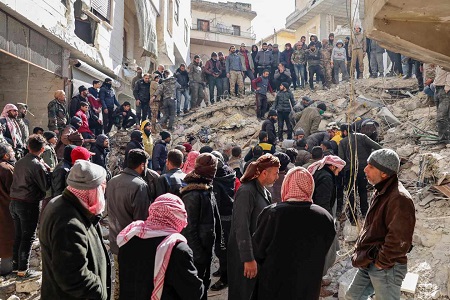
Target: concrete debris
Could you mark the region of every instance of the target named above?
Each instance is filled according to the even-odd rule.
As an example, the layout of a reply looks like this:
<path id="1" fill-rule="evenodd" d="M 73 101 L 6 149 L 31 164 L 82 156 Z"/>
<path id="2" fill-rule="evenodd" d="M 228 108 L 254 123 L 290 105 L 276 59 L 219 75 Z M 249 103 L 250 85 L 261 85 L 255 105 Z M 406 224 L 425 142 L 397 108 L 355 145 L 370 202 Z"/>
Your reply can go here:
<path id="1" fill-rule="evenodd" d="M 419 275 L 417 274 L 411 273 L 407 273 L 402 283 L 401 290 L 401 291 L 414 294 L 415 293 L 419 277 Z"/>
<path id="2" fill-rule="evenodd" d="M 10 296 L 7 300 L 20 300 L 20 298 L 18 296 L 14 295 Z"/>
<path id="3" fill-rule="evenodd" d="M 40 278 L 36 280 L 36 278 L 32 278 L 28 279 L 16 280 L 16 292 L 21 293 L 31 293 L 39 290 L 42 282 Z"/>

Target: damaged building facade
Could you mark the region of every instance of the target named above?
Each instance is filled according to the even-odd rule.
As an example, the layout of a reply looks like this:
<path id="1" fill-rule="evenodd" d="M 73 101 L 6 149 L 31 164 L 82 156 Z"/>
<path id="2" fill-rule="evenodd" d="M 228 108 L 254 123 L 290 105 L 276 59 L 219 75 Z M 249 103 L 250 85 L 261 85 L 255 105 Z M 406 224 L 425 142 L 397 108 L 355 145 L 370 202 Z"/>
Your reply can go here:
<path id="1" fill-rule="evenodd" d="M 255 41 L 256 36 L 253 31 L 252 21 L 257 15 L 255 11 L 252 11 L 251 4 L 236 2 L 222 2 L 216 3 L 200 0 L 191 0 L 192 10 L 192 24 L 190 41 L 191 47 L 191 60 L 194 55 L 199 55 L 204 62 L 210 59 L 211 53 L 221 51 L 226 56 L 231 45 L 235 45 L 239 49 L 240 44 L 245 43 L 249 52 Z"/>
<path id="2" fill-rule="evenodd" d="M 308 42 L 311 35 L 316 35 L 320 40 L 328 37 L 329 33 L 335 32 L 336 28 L 349 25 L 351 15 L 355 21 L 364 20 L 364 1 L 336 0 L 295 0 L 295 10 L 291 14 L 287 16 L 285 28 L 295 30 L 295 34 L 296 40 L 300 40 L 300 36 L 305 36 Z"/>
<path id="3" fill-rule="evenodd" d="M 30 113 L 28 117 L 32 126 L 47 127 L 47 104 L 53 97 L 54 91 L 60 89 L 65 90 L 68 99 L 77 93 L 80 85 L 91 86 L 93 79 L 103 80 L 107 77 L 111 77 L 120 102 L 133 99 L 130 82 L 135 75 L 136 67 L 140 66 L 146 71 L 153 71 L 159 63 L 169 66 L 182 62 L 189 63 L 189 44 L 185 42 L 189 37 L 189 32 L 185 25 L 191 23 L 190 12 L 190 1 L 186 0 L 0 0 L 0 78 L 0 106 L 10 103 L 24 102 L 28 104 Z M 171 26 L 160 27 L 167 23 Z M 187 37 L 179 38 L 186 33 Z"/>

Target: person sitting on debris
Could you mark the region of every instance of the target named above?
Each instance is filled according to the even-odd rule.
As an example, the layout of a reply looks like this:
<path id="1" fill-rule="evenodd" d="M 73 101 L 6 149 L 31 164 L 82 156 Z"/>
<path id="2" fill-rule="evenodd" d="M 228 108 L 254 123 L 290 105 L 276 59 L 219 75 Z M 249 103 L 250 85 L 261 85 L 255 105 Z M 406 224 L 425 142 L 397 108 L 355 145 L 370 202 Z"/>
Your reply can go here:
<path id="1" fill-rule="evenodd" d="M 131 105 L 130 102 L 126 101 L 123 104 L 114 111 L 113 116 L 114 123 L 116 126 L 118 130 L 130 128 L 134 125 L 139 123 L 139 122 L 138 118 L 133 109 L 131 109 Z"/>
<path id="2" fill-rule="evenodd" d="M 269 92 L 273 95 L 275 95 L 270 84 L 269 79 L 269 74 L 270 74 L 269 70 L 264 70 L 261 76 L 258 77 L 251 81 L 252 89 L 255 90 L 256 102 L 256 110 L 257 118 L 262 120 L 267 110 L 267 92 Z"/>
<path id="3" fill-rule="evenodd" d="M 180 150 L 174 149 L 169 151 L 167 155 L 166 165 L 165 167 L 166 169 L 165 173 L 160 176 L 157 181 L 157 194 L 160 195 L 170 193 L 180 197 L 181 196 L 180 189 L 186 185 L 184 181 L 186 174 L 181 169 L 183 161 L 183 155 Z"/>
<path id="4" fill-rule="evenodd" d="M 297 122 L 294 129 L 299 129 L 299 128 L 303 129 L 305 133 L 305 138 L 312 134 L 318 131 L 318 128 L 322 119 L 321 116 L 327 109 L 326 105 L 324 103 L 320 103 L 315 107 L 307 107 L 302 112 L 296 113 L 294 118 Z"/>
<path id="5" fill-rule="evenodd" d="M 268 118 L 262 123 L 261 130 L 262 131 L 266 132 L 268 135 L 268 143 L 275 145 L 277 144 L 277 133 L 274 125 L 277 121 L 278 117 L 277 113 L 275 110 L 271 109 L 268 114 Z"/>
<path id="6" fill-rule="evenodd" d="M 194 264 L 193 253 L 188 245 L 185 237 L 179 233 L 187 226 L 187 215 L 184 203 L 179 197 L 171 194 L 164 194 L 155 199 L 148 209 L 148 218 L 143 221 L 136 221 L 130 224 L 121 231 L 117 239 L 119 250 L 120 299 L 201 299 L 202 295 L 208 292 L 203 290 L 202 280 L 198 277 L 197 270 Z"/>
<path id="7" fill-rule="evenodd" d="M 158 174 L 162 174 L 165 170 L 165 168 L 168 152 L 167 145 L 170 143 L 171 139 L 171 135 L 169 132 L 165 131 L 161 131 L 160 133 L 161 139 L 156 142 L 153 151 L 152 162 L 152 166 L 153 170 L 157 172 Z"/>
<path id="8" fill-rule="evenodd" d="M 82 124 L 78 129 L 78 130 L 82 135 L 85 141 L 85 142 L 94 143 L 95 141 L 95 137 L 94 133 L 90 129 L 88 121 L 89 117 L 89 106 L 88 102 L 80 102 L 79 106 L 80 106 L 79 110 L 74 115 L 82 120 Z"/>
<path id="9" fill-rule="evenodd" d="M 355 194 L 352 187 L 356 186 L 358 190 L 361 214 L 364 219 L 368 211 L 367 190 L 368 183 L 363 169 L 367 166 L 367 160 L 373 150 L 377 150 L 382 148 L 381 146 L 366 135 L 361 133 L 354 133 L 352 126 L 348 124 L 341 124 L 341 131 L 343 138 L 339 145 L 338 151 L 339 157 L 345 161 L 346 165 L 344 169 L 344 185 L 347 191 L 351 191 L 348 196 L 349 202 L 349 209 L 354 210 L 349 212 L 349 218 L 352 225 L 356 224 L 355 218 L 357 215 L 355 198 Z M 357 151 L 354 150 L 358 147 Z"/>
<path id="10" fill-rule="evenodd" d="M 106 184 L 106 173 L 103 168 L 87 161 L 78 160 L 73 166 L 67 179 L 68 186 L 61 195 L 51 200 L 43 214 L 39 234 L 42 259 L 42 282 L 41 295 L 42 299 L 100 299 L 105 300 L 110 299 L 111 291 L 111 267 L 108 252 L 102 240 L 102 233 L 98 223 L 105 208 L 104 192 Z"/>
<path id="11" fill-rule="evenodd" d="M 269 143 L 268 142 L 268 137 L 267 132 L 263 131 L 260 131 L 259 136 L 259 142 L 258 146 L 259 146 L 263 149 L 263 153 L 265 154 L 267 153 L 274 154 L 276 150 L 275 146 Z M 254 148 L 250 149 L 246 156 L 244 157 L 244 161 L 246 162 L 250 161 L 253 157 L 253 149 Z"/>
<path id="12" fill-rule="evenodd" d="M 277 111 L 278 127 L 278 140 L 283 141 L 284 124 L 286 124 L 287 130 L 287 139 L 292 139 L 292 124 L 290 119 L 290 115 L 293 110 L 293 106 L 295 105 L 295 101 L 294 96 L 289 89 L 289 85 L 287 82 L 283 82 L 278 89 L 280 89 L 276 96 L 274 103 L 271 109 Z"/>
<path id="13" fill-rule="evenodd" d="M 296 144 L 297 156 L 295 162 L 295 166 L 302 166 L 306 164 L 311 158 L 311 154 L 308 150 L 308 144 L 306 143 L 306 139 L 299 139 Z"/>
<path id="14" fill-rule="evenodd" d="M 373 152 L 369 157 L 364 171 L 369 183 L 374 186 L 376 191 L 371 201 L 370 209 L 361 231 L 363 234 L 358 238 L 352 258 L 352 266 L 359 268 L 344 298 L 348 300 L 356 300 L 375 293 L 379 299 L 401 299 L 401 284 L 407 273 L 407 254 L 412 248 L 412 242 L 415 224 L 415 208 L 411 196 L 398 179 L 400 160 L 397 154 L 392 149 L 382 149 Z"/>
<path id="15" fill-rule="evenodd" d="M 287 172 L 281 188 L 281 203 L 271 204 L 262 210 L 253 236 L 253 246 L 249 254 L 253 254 L 255 259 L 256 287 L 253 293 L 253 299 L 263 300 L 282 299 L 319 299 L 321 289 L 322 273 L 327 252 L 334 240 L 336 233 L 332 216 L 323 208 L 313 203 L 312 196 L 315 189 L 313 176 L 305 169 L 301 167 L 297 167 Z M 290 230 L 295 228 L 296 234 L 291 234 Z M 283 288 L 271 288 L 277 286 Z"/>
<path id="16" fill-rule="evenodd" d="M 305 168 L 307 168 L 312 164 L 317 161 L 321 160 L 324 156 L 323 150 L 320 146 L 316 146 L 312 148 L 311 153 L 311 157 L 307 162 L 307 163 L 302 166 Z"/>
<path id="17" fill-rule="evenodd" d="M 78 117 L 72 117 L 69 125 L 67 125 L 61 133 L 60 138 L 55 148 L 56 153 L 59 160 L 63 159 L 64 155 L 64 150 L 65 146 L 69 145 L 82 146 L 84 142 L 84 139 L 82 135 L 78 130 L 82 124 L 82 120 Z"/>

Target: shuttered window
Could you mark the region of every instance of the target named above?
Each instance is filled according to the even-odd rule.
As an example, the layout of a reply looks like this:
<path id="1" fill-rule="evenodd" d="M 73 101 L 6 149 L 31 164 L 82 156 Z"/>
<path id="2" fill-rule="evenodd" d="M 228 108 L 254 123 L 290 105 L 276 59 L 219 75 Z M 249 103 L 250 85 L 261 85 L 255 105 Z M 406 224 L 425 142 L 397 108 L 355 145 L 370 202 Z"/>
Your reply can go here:
<path id="1" fill-rule="evenodd" d="M 93 13 L 100 18 L 105 21 L 110 22 L 111 18 L 112 4 L 112 0 L 91 0 L 91 8 Z"/>

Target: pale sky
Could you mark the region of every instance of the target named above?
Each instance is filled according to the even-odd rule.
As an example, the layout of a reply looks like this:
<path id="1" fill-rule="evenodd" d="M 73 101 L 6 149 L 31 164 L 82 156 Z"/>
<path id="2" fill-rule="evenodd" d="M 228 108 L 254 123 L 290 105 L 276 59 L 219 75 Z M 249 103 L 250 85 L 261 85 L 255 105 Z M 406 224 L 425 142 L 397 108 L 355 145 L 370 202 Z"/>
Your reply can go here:
<path id="1" fill-rule="evenodd" d="M 252 4 L 252 10 L 257 12 L 257 17 L 252 21 L 253 29 L 256 35 L 256 41 L 258 41 L 273 33 L 273 29 L 278 30 L 285 27 L 286 17 L 294 11 L 295 7 L 295 0 L 228 0 L 228 1 L 233 2 L 239 2 L 248 3 Z M 228 2 L 225 0 L 207 0 L 213 2 Z"/>

